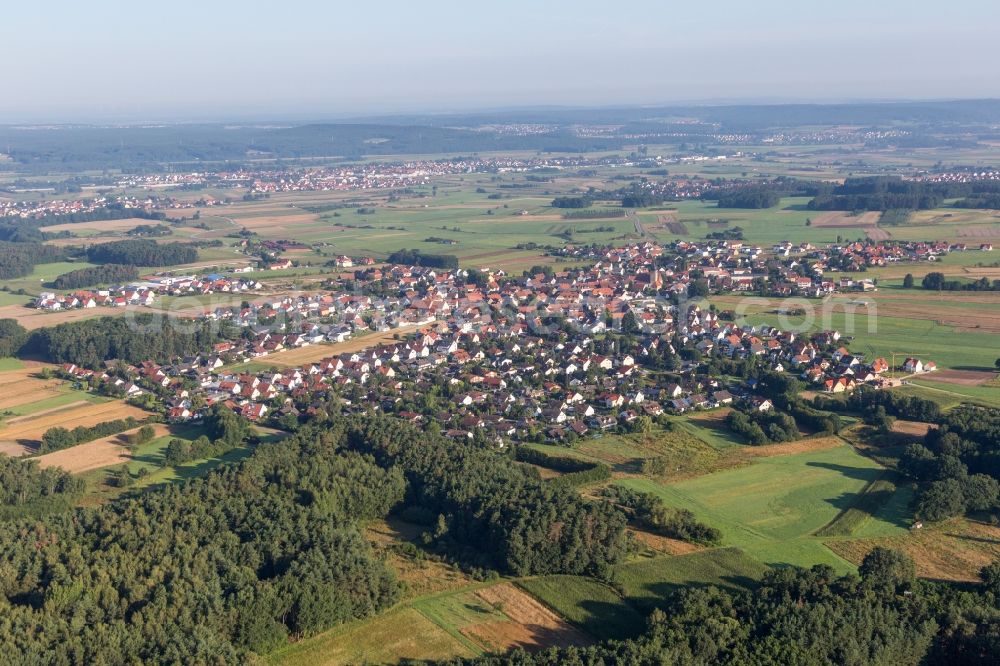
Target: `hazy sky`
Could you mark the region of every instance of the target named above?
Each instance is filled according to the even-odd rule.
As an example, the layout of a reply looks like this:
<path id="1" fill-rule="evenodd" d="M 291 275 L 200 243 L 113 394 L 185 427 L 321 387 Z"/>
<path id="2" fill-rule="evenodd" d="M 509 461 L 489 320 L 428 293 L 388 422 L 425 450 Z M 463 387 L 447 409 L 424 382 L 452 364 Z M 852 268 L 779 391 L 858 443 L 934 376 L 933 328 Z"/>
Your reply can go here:
<path id="1" fill-rule="evenodd" d="M 5 3 L 0 44 L 0 121 L 24 122 L 118 120 L 321 118 L 348 114 L 454 110 L 537 105 L 622 105 L 717 100 L 809 100 L 1000 97 L 1000 75 L 995 47 L 1000 21 L 998 0 L 838 0 L 593 1 L 589 0 L 411 0 L 329 1 L 277 0 L 166 0 L 162 2 L 51 0 Z"/>

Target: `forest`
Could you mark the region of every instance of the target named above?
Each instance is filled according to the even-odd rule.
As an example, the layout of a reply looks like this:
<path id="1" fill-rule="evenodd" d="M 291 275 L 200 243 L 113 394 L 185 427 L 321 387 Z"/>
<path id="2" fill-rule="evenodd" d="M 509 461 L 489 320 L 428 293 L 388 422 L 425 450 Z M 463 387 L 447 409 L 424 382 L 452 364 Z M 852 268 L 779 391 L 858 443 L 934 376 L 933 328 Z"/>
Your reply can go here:
<path id="1" fill-rule="evenodd" d="M 387 263 L 415 266 L 419 266 L 436 268 L 457 269 L 459 266 L 458 258 L 453 255 L 430 254 L 422 252 L 419 250 L 409 250 L 403 249 L 391 253 L 387 259 Z"/>
<path id="2" fill-rule="evenodd" d="M 425 433 L 388 416 L 347 420 L 346 440 L 349 448 L 374 457 L 381 465 L 400 467 L 409 482 L 406 504 L 429 516 L 442 516 L 446 528 L 437 535 L 435 546 L 468 566 L 519 575 L 554 573 L 599 573 L 623 558 L 627 550 L 624 515 L 609 505 L 586 502 L 571 488 L 546 483 L 490 448 L 458 447 L 439 435 Z"/>
<path id="3" fill-rule="evenodd" d="M 166 220 L 166 215 L 161 212 L 148 212 L 142 209 L 134 208 L 127 208 L 113 204 L 90 212 L 82 212 L 40 216 L 27 218 L 19 217 L 0 217 L 0 225 L 8 225 L 40 227 L 71 223 L 77 223 L 134 218 L 152 220 Z"/>
<path id="4" fill-rule="evenodd" d="M 7 563 L 0 576 L 0 605 L 5 606 L 0 631 L 0 654 L 18 654 L 24 663 L 246 663 L 251 651 L 265 653 L 291 636 L 305 636 L 345 620 L 369 616 L 396 600 L 400 587 L 385 564 L 373 556 L 357 522 L 383 516 L 403 497 L 404 481 L 398 470 L 379 468 L 371 459 L 355 453 L 339 453 L 336 442 L 317 437 L 262 446 L 242 464 L 217 470 L 204 478 L 119 500 L 110 506 L 47 516 L 39 520 L 0 523 L 0 539 Z"/>
<path id="5" fill-rule="evenodd" d="M 182 357 L 205 352 L 215 343 L 236 336 L 238 332 L 210 322 L 178 322 L 165 315 L 149 313 L 140 313 L 128 318 L 106 317 L 42 328 L 31 333 L 21 351 L 28 354 L 35 354 L 53 363 L 70 363 L 93 369 L 101 368 L 106 360 L 121 360 L 135 365 L 150 360 L 165 362 L 174 357 Z"/>
<path id="6" fill-rule="evenodd" d="M 771 208 L 778 205 L 781 199 L 781 194 L 777 191 L 762 189 L 749 189 L 726 194 L 719 195 L 717 206 L 721 208 L 735 208 L 756 209 Z"/>
<path id="7" fill-rule="evenodd" d="M 551 202 L 552 207 L 567 209 L 579 209 L 591 207 L 593 200 L 590 196 L 563 196 L 561 197 L 557 197 Z"/>
<path id="8" fill-rule="evenodd" d="M 12 458 L 4 454 L 0 454 L 0 506 L 8 507 L 25 505 L 36 501 L 59 496 L 71 497 L 83 491 L 84 481 L 59 468 L 40 468 L 37 461 Z"/>
<path id="9" fill-rule="evenodd" d="M 29 337 L 28 331 L 15 319 L 8 318 L 4 318 L 0 320 L 0 358 L 9 357 L 13 357 L 22 349 Z"/>
<path id="10" fill-rule="evenodd" d="M 61 260 L 63 253 L 59 248 L 32 242 L 18 242 L 0 241 L 0 279 L 14 279 L 23 277 L 31 273 L 36 264 L 49 263 Z"/>
<path id="11" fill-rule="evenodd" d="M 847 178 L 843 184 L 835 187 L 828 193 L 820 193 L 807 204 L 811 210 L 853 210 L 886 211 L 892 209 L 922 210 L 940 207 L 946 199 L 961 197 L 975 197 L 1000 193 L 1000 183 L 989 181 L 965 182 L 934 182 L 906 181 L 898 177 L 879 176 L 873 177 Z"/>
<path id="12" fill-rule="evenodd" d="M 0 606 L 4 606 L 0 653 L 22 655 L 24 663 L 245 663 L 252 653 L 264 654 L 292 638 L 306 636 L 351 619 L 367 617 L 388 607 L 399 597 L 400 586 L 385 563 L 375 558 L 359 530 L 360 523 L 399 510 L 438 519 L 430 544 L 467 568 L 494 567 L 509 573 L 596 573 L 625 555 L 624 516 L 609 504 L 587 502 L 574 491 L 549 487 L 507 457 L 488 449 L 462 447 L 385 417 L 328 419 L 323 411 L 295 435 L 277 444 L 260 444 L 249 458 L 185 483 L 123 497 L 106 506 L 53 513 L 34 520 L 0 522 L 0 543 L 7 565 L 0 570 Z M 218 440 L 240 440 L 250 433 L 245 421 L 223 408 L 215 409 L 207 433 Z"/>
<path id="13" fill-rule="evenodd" d="M 135 265 L 127 265 L 108 263 L 103 265 L 74 270 L 57 276 L 53 281 L 53 288 L 61 290 L 77 289 L 102 284 L 110 284 L 121 283 L 136 280 L 139 276 L 139 272 Z"/>
<path id="14" fill-rule="evenodd" d="M 105 264 L 120 264 L 138 266 L 170 266 L 194 262 L 197 258 L 197 250 L 193 245 L 179 242 L 159 244 L 149 239 L 136 239 L 97 244 L 86 249 L 87 260 L 92 263 Z"/>

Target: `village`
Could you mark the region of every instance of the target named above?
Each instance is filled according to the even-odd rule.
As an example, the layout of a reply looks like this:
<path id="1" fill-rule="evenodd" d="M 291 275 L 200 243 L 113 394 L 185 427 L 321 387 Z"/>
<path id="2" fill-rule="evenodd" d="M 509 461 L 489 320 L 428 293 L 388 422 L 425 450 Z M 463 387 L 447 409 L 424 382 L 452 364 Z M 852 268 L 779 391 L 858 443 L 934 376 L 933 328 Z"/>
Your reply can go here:
<path id="1" fill-rule="evenodd" d="M 110 393 L 160 405 L 171 422 L 198 420 L 210 406 L 221 403 L 254 421 L 288 422 L 335 406 L 344 413 L 380 410 L 414 422 L 434 423 L 451 438 L 485 436 L 498 443 L 523 440 L 561 441 L 613 429 L 629 430 L 638 419 L 737 404 L 762 412 L 773 408 L 771 401 L 755 393 L 753 379 L 716 376 L 705 369 L 712 358 L 748 360 L 763 370 L 794 373 L 813 391 L 841 394 L 862 385 L 880 388 L 900 385 L 884 358 L 867 359 L 846 349 L 837 331 L 802 333 L 736 323 L 729 314 L 685 300 L 694 282 L 710 276 L 712 289 L 726 290 L 735 283 L 702 265 L 678 272 L 666 266 L 692 251 L 689 243 L 671 248 L 647 243 L 607 251 L 589 268 L 514 277 L 499 271 L 444 270 L 409 266 L 369 266 L 354 273 L 355 290 L 279 297 L 261 303 L 213 309 L 201 318 L 229 325 L 243 333 L 203 354 L 162 365 L 148 362 L 136 367 L 109 360 L 103 372 L 65 365 L 64 375 Z M 403 330 L 414 331 L 368 348 L 324 355 L 324 344 L 344 342 L 356 336 Z M 287 365 L 280 361 L 283 352 L 315 345 L 313 360 Z M 157 288 L 167 291 L 207 287 L 198 280 L 183 279 Z M 900 370 L 915 373 L 934 370 L 933 362 L 908 359 Z M 714 264 L 745 261 L 739 251 Z M 712 253 L 702 247 L 703 262 L 713 264 Z"/>

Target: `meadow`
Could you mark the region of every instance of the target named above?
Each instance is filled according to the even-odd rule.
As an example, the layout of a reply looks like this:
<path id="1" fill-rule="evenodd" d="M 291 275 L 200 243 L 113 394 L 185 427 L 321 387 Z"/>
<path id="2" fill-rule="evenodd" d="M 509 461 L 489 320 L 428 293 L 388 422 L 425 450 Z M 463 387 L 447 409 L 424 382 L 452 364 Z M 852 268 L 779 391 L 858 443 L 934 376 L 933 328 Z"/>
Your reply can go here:
<path id="1" fill-rule="evenodd" d="M 674 483 L 665 483 L 639 478 L 623 479 L 617 482 L 633 489 L 656 494 L 668 505 L 691 510 L 698 519 L 722 531 L 723 545 L 735 547 L 762 563 L 774 566 L 790 565 L 807 566 L 824 562 L 843 572 L 851 570 L 851 565 L 830 551 L 814 534 L 836 519 L 844 511 L 856 505 L 860 494 L 883 474 L 884 469 L 872 460 L 859 454 L 851 446 L 844 445 L 801 453 L 760 458 L 752 464 Z M 871 516 L 869 529 L 886 534 L 905 533 L 906 526 L 901 517 L 876 511 Z"/>
<path id="2" fill-rule="evenodd" d="M 893 352 L 897 353 L 897 363 L 914 354 L 925 361 L 935 361 L 940 368 L 991 370 L 998 355 L 995 333 L 983 328 L 982 322 L 976 329 L 977 307 L 985 305 L 982 316 L 988 327 L 995 316 L 987 295 L 965 302 L 956 300 L 946 303 L 948 295 L 928 294 L 921 300 L 919 292 L 914 292 L 914 299 L 906 298 L 906 311 L 899 305 L 900 295 L 891 292 L 883 299 L 882 293 L 828 300 L 795 301 L 796 305 L 811 304 L 815 311 L 805 317 L 777 314 L 782 299 L 746 299 L 734 296 L 712 297 L 711 301 L 723 309 L 738 308 L 746 323 L 757 325 L 765 324 L 799 332 L 815 332 L 823 330 L 836 330 L 848 338 L 850 348 L 871 358 L 883 357 L 890 361 Z M 864 306 L 867 301 L 875 302 L 875 309 Z M 896 312 L 907 312 L 911 316 L 896 316 Z M 963 318 L 965 326 L 954 326 Z M 955 302 L 962 303 L 956 312 Z M 922 308 L 923 318 L 918 313 Z"/>

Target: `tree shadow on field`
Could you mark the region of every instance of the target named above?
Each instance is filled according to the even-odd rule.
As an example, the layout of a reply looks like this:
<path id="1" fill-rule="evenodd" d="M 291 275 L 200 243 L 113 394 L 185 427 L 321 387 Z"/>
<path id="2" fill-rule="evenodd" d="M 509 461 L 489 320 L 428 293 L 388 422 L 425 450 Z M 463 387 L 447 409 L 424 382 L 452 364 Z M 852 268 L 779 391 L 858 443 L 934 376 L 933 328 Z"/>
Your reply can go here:
<path id="1" fill-rule="evenodd" d="M 849 478 L 868 482 L 877 477 L 878 471 L 870 468 L 856 467 L 841 465 L 833 463 L 811 461 L 805 464 L 811 467 L 822 468 L 837 472 Z"/>
<path id="2" fill-rule="evenodd" d="M 582 601 L 577 605 L 584 611 L 586 618 L 574 623 L 590 636 L 598 640 L 622 640 L 635 638 L 642 634 L 646 627 L 644 616 L 634 609 L 631 603 L 623 599 L 619 604 L 605 601 L 589 600 Z"/>
<path id="3" fill-rule="evenodd" d="M 945 533 L 945 536 L 957 539 L 957 540 L 974 542 L 992 545 L 1000 544 L 1000 539 L 953 533 Z"/>
<path id="4" fill-rule="evenodd" d="M 961 365 L 951 366 L 950 369 L 960 371 L 970 371 L 997 374 L 1000 370 L 994 366 L 983 366 Z M 927 378 L 933 380 L 933 372 Z"/>
<path id="5" fill-rule="evenodd" d="M 705 589 L 711 587 L 721 588 L 731 591 L 739 591 L 753 589 L 760 585 L 760 581 L 749 576 L 737 575 L 724 575 L 713 581 L 690 581 L 676 582 L 662 581 L 643 585 L 642 589 L 652 595 L 655 599 L 639 598 L 629 599 L 642 610 L 651 610 L 655 608 L 663 609 L 671 596 L 683 589 Z"/>

